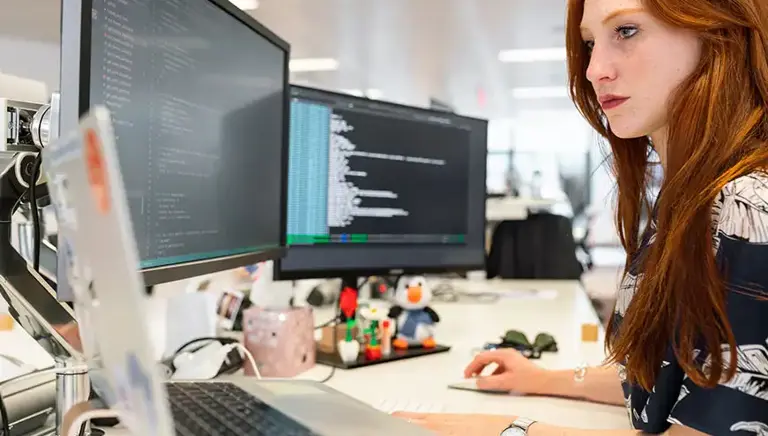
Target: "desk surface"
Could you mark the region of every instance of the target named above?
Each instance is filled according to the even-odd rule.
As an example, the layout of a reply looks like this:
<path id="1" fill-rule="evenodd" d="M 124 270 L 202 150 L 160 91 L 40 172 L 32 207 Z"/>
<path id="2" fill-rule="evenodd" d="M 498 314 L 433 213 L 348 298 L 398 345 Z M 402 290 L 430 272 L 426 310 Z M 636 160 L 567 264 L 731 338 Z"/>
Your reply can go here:
<path id="1" fill-rule="evenodd" d="M 542 331 L 552 334 L 558 342 L 559 353 L 545 353 L 539 362 L 542 366 L 553 369 L 572 368 L 581 363 L 598 364 L 604 359 L 602 329 L 598 343 L 581 343 L 581 325 L 585 323 L 598 324 L 598 319 L 586 295 L 580 285 L 573 281 L 491 281 L 475 282 L 457 281 L 454 285 L 473 291 L 492 291 L 502 293 L 502 298 L 494 304 L 483 304 L 468 300 L 457 303 L 436 303 L 432 305 L 442 318 L 436 332 L 436 340 L 452 347 L 450 352 L 350 370 L 337 370 L 328 383 L 331 387 L 376 407 L 384 402 L 413 405 L 436 406 L 444 412 L 467 413 L 487 413 L 519 415 L 559 425 L 587 428 L 630 428 L 625 408 L 562 399 L 488 394 L 448 389 L 447 384 L 462 380 L 463 369 L 483 343 L 495 340 L 508 329 L 520 330 L 531 338 Z M 319 365 L 296 378 L 319 380 L 325 378 L 332 369 Z M 334 316 L 330 308 L 316 311 L 316 321 L 322 322 Z M 110 431 L 108 435 L 123 435 L 122 431 Z M 0 339 L 0 349 L 6 349 L 7 344 Z"/>
<path id="2" fill-rule="evenodd" d="M 506 294 L 496 304 L 465 303 L 437 303 L 432 305 L 439 314 L 442 321 L 436 331 L 437 342 L 453 347 L 450 352 L 350 370 L 338 370 L 327 383 L 332 387 L 374 406 L 384 401 L 440 406 L 446 413 L 486 413 L 519 415 L 559 425 L 588 428 L 630 428 L 625 408 L 560 399 L 487 394 L 449 389 L 447 384 L 462 380 L 464 367 L 470 362 L 475 352 L 483 343 L 495 340 L 510 328 L 524 332 L 532 340 L 540 331 L 552 334 L 559 343 L 558 353 L 545 353 L 538 363 L 547 368 L 560 369 L 572 368 L 583 362 L 592 365 L 601 363 L 605 356 L 603 348 L 604 332 L 600 330 L 600 341 L 596 343 L 581 343 L 581 325 L 585 323 L 599 324 L 598 318 L 581 286 L 576 281 L 488 281 L 479 286 Z M 296 378 L 321 380 L 329 374 L 330 368 L 319 365 Z M 318 321 L 329 319 L 333 314 L 321 310 L 316 314 Z"/>

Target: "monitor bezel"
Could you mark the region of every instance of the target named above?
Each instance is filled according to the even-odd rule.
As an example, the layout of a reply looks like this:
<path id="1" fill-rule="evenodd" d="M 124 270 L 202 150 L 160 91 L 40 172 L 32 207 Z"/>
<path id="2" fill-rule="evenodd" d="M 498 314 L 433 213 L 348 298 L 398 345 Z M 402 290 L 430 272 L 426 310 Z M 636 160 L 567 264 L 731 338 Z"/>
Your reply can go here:
<path id="1" fill-rule="evenodd" d="M 290 44 L 263 25 L 253 17 L 235 6 L 227 0 L 206 0 L 221 9 L 264 38 L 284 53 L 283 78 L 283 108 L 281 164 L 281 199 L 279 245 L 257 252 L 204 259 L 150 268 L 141 269 L 145 283 L 149 286 L 180 280 L 266 261 L 279 259 L 285 255 L 286 248 L 288 175 L 290 98 L 291 90 L 289 80 Z M 90 83 L 92 16 L 93 0 L 63 0 L 62 5 L 61 23 L 60 84 L 61 93 L 60 120 L 60 131 L 64 132 L 75 128 L 78 119 L 90 108 Z"/>
<path id="2" fill-rule="evenodd" d="M 456 264 L 421 267 L 406 265 L 385 268 L 369 267 L 338 269 L 295 269 L 287 270 L 283 269 L 283 259 L 275 259 L 273 274 L 274 279 L 284 281 L 310 279 L 320 279 L 344 277 L 364 277 L 390 275 L 437 274 L 455 273 L 462 274 L 476 270 L 484 270 L 487 259 L 487 233 L 484 225 L 482 233 L 482 243 L 485 261 L 481 264 Z M 290 84 L 289 92 L 294 89 L 305 90 L 309 92 L 321 92 L 333 97 L 340 97 L 367 103 L 375 103 L 394 108 L 420 112 L 442 117 L 447 116 L 481 122 L 488 123 L 487 119 L 463 115 L 436 109 L 408 105 L 400 103 L 357 96 L 337 91 L 301 85 Z M 483 181 L 487 175 L 487 168 L 483 165 Z M 488 151 L 486 136 L 486 161 Z M 286 210 L 286 233 L 287 231 L 287 208 Z M 291 247 L 287 246 L 285 252 L 289 252 Z M 485 205 L 485 196 L 482 201 Z M 483 206 L 483 215 L 486 210 Z M 288 149 L 290 149 L 290 139 Z"/>

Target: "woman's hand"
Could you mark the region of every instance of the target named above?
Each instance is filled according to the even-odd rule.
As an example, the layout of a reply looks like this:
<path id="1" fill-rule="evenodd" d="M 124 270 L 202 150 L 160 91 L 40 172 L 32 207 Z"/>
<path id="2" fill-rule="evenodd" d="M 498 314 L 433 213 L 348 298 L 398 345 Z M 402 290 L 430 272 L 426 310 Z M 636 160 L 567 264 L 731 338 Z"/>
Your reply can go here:
<path id="1" fill-rule="evenodd" d="M 446 436 L 466 436 L 470 435 L 475 436 L 497 436 L 513 422 L 516 418 L 499 415 L 459 414 L 429 414 L 405 412 L 395 412 L 393 415 L 435 432 L 439 435 Z"/>
<path id="2" fill-rule="evenodd" d="M 477 377 L 476 383 L 478 388 L 486 390 L 509 391 L 525 394 L 544 394 L 542 387 L 545 376 L 550 372 L 536 365 L 515 349 L 499 349 L 478 354 L 466 368 L 463 375 L 467 378 Z M 492 375 L 484 376 L 479 375 L 491 363 L 498 365 Z"/>

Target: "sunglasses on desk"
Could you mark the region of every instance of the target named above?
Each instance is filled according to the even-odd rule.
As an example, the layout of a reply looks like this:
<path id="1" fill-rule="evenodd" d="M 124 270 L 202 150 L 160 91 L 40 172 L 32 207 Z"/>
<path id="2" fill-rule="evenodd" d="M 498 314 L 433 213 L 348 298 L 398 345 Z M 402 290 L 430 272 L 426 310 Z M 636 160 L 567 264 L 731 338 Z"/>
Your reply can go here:
<path id="1" fill-rule="evenodd" d="M 528 358 L 533 359 L 540 359 L 542 352 L 558 352 L 557 343 L 553 336 L 547 333 L 541 333 L 537 335 L 533 343 L 530 342 L 525 334 L 519 331 L 513 330 L 508 330 L 502 338 L 501 342 L 497 343 L 486 343 L 483 348 L 485 350 L 491 350 L 507 348 L 511 348 L 515 349 Z"/>

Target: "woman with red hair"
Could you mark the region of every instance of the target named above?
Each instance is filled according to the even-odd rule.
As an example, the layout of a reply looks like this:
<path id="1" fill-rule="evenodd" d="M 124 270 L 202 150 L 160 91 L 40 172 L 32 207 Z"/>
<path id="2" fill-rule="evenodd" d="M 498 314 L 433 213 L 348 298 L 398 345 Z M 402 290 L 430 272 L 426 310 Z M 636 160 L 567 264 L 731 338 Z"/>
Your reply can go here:
<path id="1" fill-rule="evenodd" d="M 566 35 L 571 96 L 579 110 L 608 143 L 618 186 L 617 223 L 627 261 L 615 311 L 607 331 L 608 364 L 571 373 L 540 369 L 512 350 L 480 354 L 467 368 L 466 376 L 476 376 L 490 362 L 500 365 L 494 375 L 477 379 L 481 387 L 542 395 L 555 395 L 625 405 L 634 430 L 576 430 L 512 416 L 399 414 L 443 435 L 624 435 L 639 434 L 697 435 L 701 434 L 768 435 L 768 172 L 768 0 L 569 0 Z M 661 164 L 665 177 L 654 205 L 648 197 L 651 167 Z M 652 217 L 642 226 L 642 216 Z"/>

